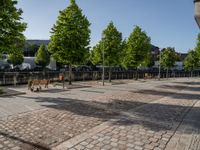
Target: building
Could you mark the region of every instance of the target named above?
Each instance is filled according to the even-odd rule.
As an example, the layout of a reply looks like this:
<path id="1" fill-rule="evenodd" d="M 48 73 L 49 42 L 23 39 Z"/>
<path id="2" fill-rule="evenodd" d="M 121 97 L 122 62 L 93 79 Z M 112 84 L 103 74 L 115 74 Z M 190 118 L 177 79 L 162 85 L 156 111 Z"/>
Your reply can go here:
<path id="1" fill-rule="evenodd" d="M 160 52 L 159 47 L 152 45 L 151 48 L 151 56 L 153 61 L 158 61 L 159 60 L 159 56 Z"/>
<path id="2" fill-rule="evenodd" d="M 199 27 L 200 27 L 200 0 L 194 0 L 195 8 L 195 16 L 194 14 L 195 18 L 195 19 Z"/>
<path id="3" fill-rule="evenodd" d="M 28 70 L 31 69 L 31 70 L 37 67 L 37 64 L 36 66 L 34 59 L 35 61 L 35 54 L 40 46 L 41 45 L 43 44 L 47 46 L 50 41 L 48 40 L 27 40 L 25 44 L 24 51 L 24 61 L 21 65 L 17 66 L 21 69 L 19 70 L 26 70 L 24 69 Z M 2 60 L 0 62 L 0 69 L 3 70 L 5 69 L 3 68 L 8 68 L 7 70 L 9 70 L 9 68 L 12 68 L 14 67 L 8 63 L 7 62 L 7 55 L 4 54 L 2 57 Z M 57 66 L 56 61 L 55 61 L 51 58 L 50 64 L 46 67 L 52 70 L 56 70 L 57 68 Z M 8 67 L 9 66 L 11 67 Z"/>
<path id="4" fill-rule="evenodd" d="M 27 40 L 24 47 L 24 56 L 27 57 L 34 57 L 36 53 L 40 46 L 41 45 L 46 45 L 47 46 L 48 45 L 50 41 L 48 40 Z"/>

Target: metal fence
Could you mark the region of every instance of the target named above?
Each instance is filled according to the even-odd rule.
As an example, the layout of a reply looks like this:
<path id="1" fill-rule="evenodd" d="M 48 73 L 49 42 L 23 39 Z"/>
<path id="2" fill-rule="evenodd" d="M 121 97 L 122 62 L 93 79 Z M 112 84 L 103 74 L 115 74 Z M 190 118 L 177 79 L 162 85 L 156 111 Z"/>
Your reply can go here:
<path id="1" fill-rule="evenodd" d="M 59 75 L 64 72 L 53 71 L 49 71 L 49 72 L 1 72 L 0 75 L 0 85 L 10 85 L 23 84 L 27 84 L 29 80 L 36 79 L 48 79 L 54 82 L 59 81 Z M 95 71 L 91 71 L 89 72 L 73 72 L 72 75 L 72 81 L 76 81 L 101 80 L 102 78 L 102 72 Z M 112 72 L 111 80 L 120 79 L 132 79 L 136 78 L 137 74 L 137 72 L 135 71 L 125 71 L 121 72 L 117 71 L 119 72 Z M 200 71 L 194 71 L 193 73 L 184 71 L 169 71 L 168 76 L 169 78 L 182 77 L 197 77 L 200 75 Z M 139 71 L 138 74 L 138 78 L 141 79 L 146 77 L 150 78 L 154 78 L 158 77 L 158 72 L 156 71 Z M 162 78 L 166 78 L 166 73 L 165 71 L 161 71 L 160 76 Z M 105 79 L 106 81 L 109 77 L 109 73 L 107 72 L 105 72 Z M 69 74 L 67 71 L 65 74 L 65 78 L 67 82 L 69 75 Z"/>

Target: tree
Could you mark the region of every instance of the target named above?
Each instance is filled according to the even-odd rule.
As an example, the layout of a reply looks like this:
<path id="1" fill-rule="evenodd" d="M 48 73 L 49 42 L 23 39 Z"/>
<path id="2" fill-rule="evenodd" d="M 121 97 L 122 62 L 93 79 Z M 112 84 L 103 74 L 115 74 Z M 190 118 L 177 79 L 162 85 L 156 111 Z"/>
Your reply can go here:
<path id="1" fill-rule="evenodd" d="M 51 33 L 51 37 L 50 42 L 48 46 L 48 49 L 51 54 L 55 60 L 65 65 L 69 65 L 69 84 L 71 84 L 72 65 L 76 65 L 80 64 L 85 60 L 88 55 L 89 51 L 90 34 L 90 30 L 89 28 L 90 24 L 86 17 L 82 14 L 82 10 L 79 8 L 75 1 L 76 0 L 70 0 L 70 4 L 67 8 L 60 12 L 56 23 L 53 27 Z"/>
<path id="2" fill-rule="evenodd" d="M 175 64 L 177 58 L 176 53 L 174 48 L 169 47 L 167 48 L 162 50 L 161 54 L 161 58 L 160 63 L 163 68 L 167 70 L 166 78 L 167 77 L 168 79 L 168 70 L 176 65 Z"/>
<path id="3" fill-rule="evenodd" d="M 188 52 L 188 54 L 184 60 L 184 69 L 188 71 L 191 71 L 191 78 L 193 75 L 193 71 L 198 68 L 199 63 L 199 59 L 196 52 L 197 51 L 191 50 Z"/>
<path id="4" fill-rule="evenodd" d="M 23 63 L 24 59 L 22 51 L 21 52 L 19 51 L 15 52 L 14 52 L 8 55 L 8 57 L 7 62 L 13 65 L 14 68 L 16 65 L 21 65 Z"/>
<path id="5" fill-rule="evenodd" d="M 93 65 L 99 64 L 103 64 L 102 61 L 103 59 L 102 54 L 101 50 L 102 52 L 102 42 L 100 41 L 99 43 L 94 46 L 90 54 L 90 61 L 91 61 Z"/>
<path id="6" fill-rule="evenodd" d="M 154 66 L 155 64 L 155 63 L 152 56 L 151 52 L 150 51 L 142 65 L 147 67 L 150 68 Z"/>
<path id="7" fill-rule="evenodd" d="M 144 62 L 146 62 L 147 61 L 149 53 L 150 53 L 151 45 L 151 41 L 150 37 L 147 36 L 146 32 L 142 31 L 142 29 L 138 26 L 136 26 L 133 31 L 130 35 L 128 39 L 126 49 L 126 54 L 123 61 L 124 66 L 127 68 L 129 67 L 134 68 L 137 70 L 136 81 L 138 78 L 138 68 L 144 64 L 148 64 Z"/>
<path id="8" fill-rule="evenodd" d="M 1 0 L 0 3 L 0 53 L 16 53 L 15 51 L 20 49 L 23 47 L 25 40 L 25 38 L 23 34 L 26 28 L 26 24 L 21 22 L 21 16 L 23 12 L 21 9 L 18 9 L 14 6 L 16 6 L 17 2 L 16 0 Z"/>
<path id="9" fill-rule="evenodd" d="M 194 49 L 198 57 L 200 58 L 200 34 L 199 32 L 197 39 L 196 45 L 195 49 Z"/>
<path id="10" fill-rule="evenodd" d="M 111 73 L 112 75 L 111 69 L 112 69 L 111 67 L 115 65 L 120 65 L 120 55 L 122 52 L 122 33 L 120 33 L 114 25 L 113 22 L 110 22 L 106 29 L 103 31 L 102 36 L 103 36 L 100 42 L 93 48 L 92 55 L 92 62 L 95 64 L 102 62 L 103 52 L 104 54 L 104 65 L 108 66 L 109 68 L 109 82 L 111 82 Z"/>
<path id="11" fill-rule="evenodd" d="M 42 66 L 43 70 L 44 70 L 47 65 L 49 65 L 50 61 L 50 56 L 47 50 L 45 45 L 41 45 L 35 56 L 35 63 L 40 66 Z"/>

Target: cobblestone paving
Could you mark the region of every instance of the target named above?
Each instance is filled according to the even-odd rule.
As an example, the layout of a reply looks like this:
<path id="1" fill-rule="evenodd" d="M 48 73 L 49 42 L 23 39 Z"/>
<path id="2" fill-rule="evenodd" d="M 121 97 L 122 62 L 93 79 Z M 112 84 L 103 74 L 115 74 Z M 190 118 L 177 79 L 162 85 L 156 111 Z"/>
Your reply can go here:
<path id="1" fill-rule="evenodd" d="M 90 98 L 90 101 L 78 100 L 65 98 L 61 98 L 37 97 L 34 98 L 38 101 L 43 102 L 47 101 L 52 103 L 52 105 L 46 107 L 50 108 L 43 109 L 29 113 L 26 113 L 8 118 L 6 121 L 0 121 L 0 149 L 21 149 L 26 150 L 39 149 L 48 149 L 57 145 L 62 142 L 67 140 L 88 130 L 118 115 L 117 109 L 121 110 L 125 110 L 130 109 L 149 102 L 157 100 L 161 98 L 161 96 L 154 96 L 150 94 L 144 95 L 139 93 L 125 92 L 127 91 L 121 92 L 118 91 L 118 93 L 112 94 L 108 94 L 95 97 Z"/>
<path id="2" fill-rule="evenodd" d="M 11 118 L 6 121 L 0 121 L 0 148 L 2 147 L 5 149 L 13 148 L 14 149 L 47 149 L 52 146 L 54 146 L 79 134 L 86 131 L 91 128 L 100 124 L 108 118 L 110 114 L 108 114 L 103 110 L 96 110 L 99 116 L 103 115 L 105 119 L 101 118 L 87 117 L 83 115 L 87 115 L 87 113 L 95 113 L 93 109 L 93 111 L 85 109 L 82 115 L 78 115 L 68 112 L 52 109 L 45 109 L 41 110 Z M 15 147 L 17 144 L 17 148 Z"/>
<path id="3" fill-rule="evenodd" d="M 110 126 L 110 127 L 79 143 L 70 148 L 71 150 L 88 149 L 103 149 L 108 150 L 113 149 L 125 150 L 123 149 L 132 150 L 159 150 L 164 149 L 176 130 L 184 116 L 197 101 L 199 99 L 200 95 L 193 95 L 190 93 L 191 95 L 183 97 L 179 99 L 168 97 L 154 103 L 142 106 L 133 110 L 134 111 L 128 111 L 132 114 L 130 116 L 126 116 Z M 180 94 L 184 95 L 186 91 L 184 91 L 173 96 L 175 97 Z"/>
<path id="4" fill-rule="evenodd" d="M 79 150 L 84 149 L 122 149 L 141 150 L 156 149 L 154 150 L 164 149 L 184 116 L 193 105 L 199 97 L 198 95 L 186 94 L 186 91 L 174 93 L 186 87 L 180 86 L 172 89 L 173 84 L 160 88 L 160 84 L 151 88 L 151 84 L 143 90 L 142 89 L 145 83 L 137 90 L 131 89 L 136 85 L 128 85 L 129 88 L 125 85 L 116 87 L 115 91 L 110 90 L 109 92 L 104 89 L 105 93 L 91 94 L 83 91 L 77 94 L 72 92 L 67 94 L 64 92 L 57 97 L 47 93 L 37 97 L 37 93 L 34 98 L 39 103 L 43 104 L 44 109 L 39 110 L 12 116 L 5 120 L 0 121 L 0 149 L 7 150 L 47 150 L 58 145 L 63 142 L 73 138 L 113 118 L 117 118 L 117 121 L 115 121 L 105 129 L 86 139 L 70 148 Z M 128 89 L 130 90 L 126 91 L 119 91 L 117 88 Z M 51 103 L 51 105 L 47 105 L 43 102 Z M 94 90 L 98 89 L 91 88 L 90 90 Z M 76 90 L 71 90 L 76 92 Z"/>
<path id="5" fill-rule="evenodd" d="M 163 149 L 167 143 L 169 138 L 172 136 L 172 133 L 167 127 L 163 126 L 156 125 L 156 127 L 155 128 L 155 124 L 148 122 L 145 123 L 141 121 L 135 122 L 125 122 L 128 124 L 134 124 L 132 125 L 114 125 L 99 133 L 71 148 L 71 150 L 76 149 L 119 149 L 123 150 L 128 149 L 132 150 L 137 149 L 135 150 L 150 149 L 160 149 L 158 148 Z M 152 129 L 153 130 L 148 130 L 150 129 L 145 127 L 141 126 L 145 124 L 150 127 L 151 125 Z"/>

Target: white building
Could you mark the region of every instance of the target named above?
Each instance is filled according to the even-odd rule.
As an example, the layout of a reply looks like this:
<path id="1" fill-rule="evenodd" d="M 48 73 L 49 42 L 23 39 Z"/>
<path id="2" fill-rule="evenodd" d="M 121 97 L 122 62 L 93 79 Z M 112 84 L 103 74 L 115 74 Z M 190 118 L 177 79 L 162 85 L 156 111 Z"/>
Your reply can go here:
<path id="1" fill-rule="evenodd" d="M 38 66 L 35 64 L 35 57 L 24 57 L 24 62 L 20 65 L 19 66 L 20 70 L 31 69 L 33 69 Z M 3 69 L 9 65 L 10 65 L 11 69 L 12 68 L 14 67 L 8 63 L 7 60 L 7 55 L 3 55 L 3 58 L 0 62 L 0 69 Z M 51 57 L 50 62 L 50 64 L 46 67 L 52 70 L 56 70 L 56 61 L 54 61 Z"/>

